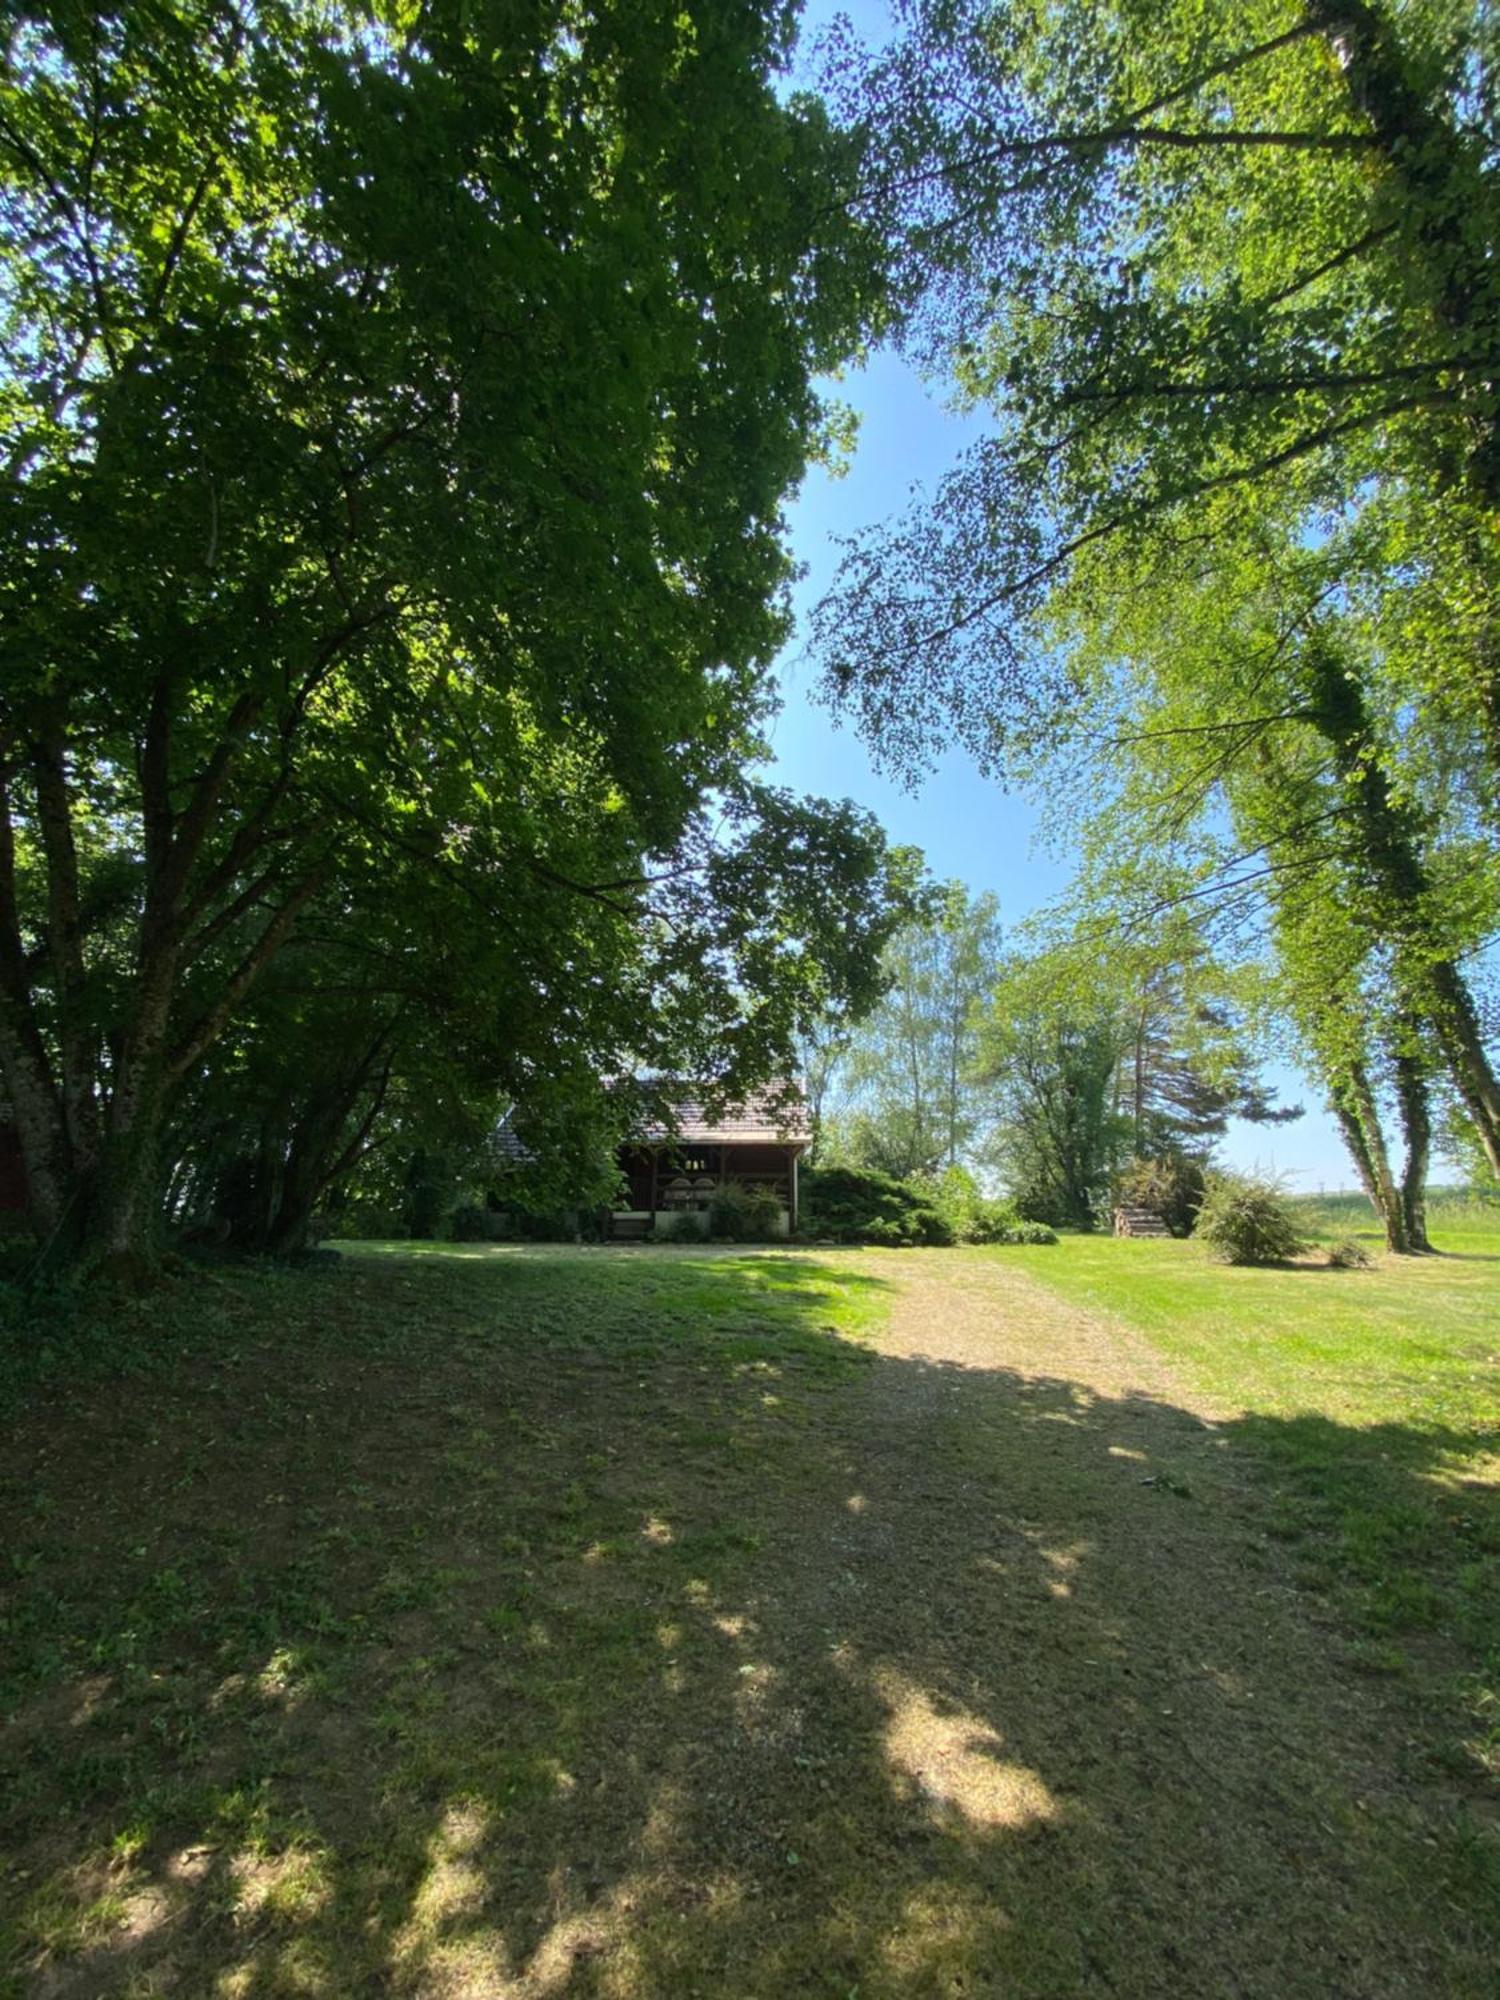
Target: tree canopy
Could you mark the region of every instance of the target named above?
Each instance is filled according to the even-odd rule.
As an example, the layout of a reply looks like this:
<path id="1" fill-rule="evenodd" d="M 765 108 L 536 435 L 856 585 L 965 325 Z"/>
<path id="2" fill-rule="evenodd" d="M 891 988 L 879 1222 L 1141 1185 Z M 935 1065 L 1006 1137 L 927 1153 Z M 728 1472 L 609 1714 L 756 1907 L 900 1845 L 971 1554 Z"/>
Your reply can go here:
<path id="1" fill-rule="evenodd" d="M 824 436 L 814 376 L 842 359 L 882 311 L 878 237 L 838 201 L 853 147 L 814 100 L 777 91 L 792 24 L 781 7 L 504 5 L 79 7 L 58 1 L 9 11 L 0 88 L 0 287 L 4 722 L 0 737 L 0 1062 L 41 1234 L 95 1259 L 140 1256 L 161 1194 L 164 1134 L 176 1107 L 254 1069 L 294 1029 L 374 1087 L 409 1040 L 415 1005 L 510 1091 L 546 1071 L 542 1039 L 585 1060 L 625 1039 L 698 1053 L 733 1024 L 746 1075 L 781 1060 L 800 1009 L 862 970 L 861 924 L 878 947 L 891 874 L 872 823 L 748 785 L 787 614 L 781 504 Z M 815 864 L 836 884 L 819 906 L 804 878 Z M 831 951 L 833 917 L 853 920 L 846 949 Z M 357 1090 L 333 1156 L 358 1133 Z"/>
<path id="2" fill-rule="evenodd" d="M 1408 1182 L 1426 1173 L 1429 1087 L 1449 1091 L 1500 1171 L 1499 1103 L 1482 992 L 1482 952 L 1494 935 L 1500 762 L 1494 621 L 1500 301 L 1496 288 L 1494 22 L 1481 7 L 1381 4 L 1012 6 L 936 0 L 908 9 L 893 47 L 863 62 L 844 50 L 841 83 L 877 148 L 860 200 L 899 240 L 910 344 L 992 427 L 932 499 L 855 542 L 819 619 L 828 694 L 854 707 L 876 751 L 913 770 L 955 729 L 988 766 L 1067 798 L 1114 929 L 1127 936 L 1178 904 L 1208 907 L 1246 950 L 1269 945 L 1300 1055 L 1313 1062 L 1390 1231 L 1412 1234 L 1382 1158 L 1381 1105 L 1397 1104 L 1408 1133 Z"/>

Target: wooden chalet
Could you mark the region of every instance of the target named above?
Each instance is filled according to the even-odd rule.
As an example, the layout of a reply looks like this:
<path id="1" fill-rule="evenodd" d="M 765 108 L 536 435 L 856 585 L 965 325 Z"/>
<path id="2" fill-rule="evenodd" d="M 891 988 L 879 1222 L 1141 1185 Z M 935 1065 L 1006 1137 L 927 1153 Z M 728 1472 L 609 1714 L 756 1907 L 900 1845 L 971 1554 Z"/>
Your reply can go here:
<path id="1" fill-rule="evenodd" d="M 627 1205 L 611 1214 L 611 1234 L 617 1237 L 652 1233 L 660 1216 L 689 1212 L 706 1213 L 718 1189 L 729 1182 L 776 1193 L 786 1213 L 788 1234 L 796 1231 L 798 1218 L 798 1162 L 810 1143 L 805 1110 L 799 1097 L 788 1100 L 785 1091 L 766 1091 L 753 1096 L 744 1104 L 712 1116 L 698 1098 L 685 1094 L 671 1100 L 677 1130 L 649 1124 L 640 1136 L 620 1147 L 619 1164 L 628 1187 Z"/>
<path id="2" fill-rule="evenodd" d="M 687 1214 L 706 1216 L 716 1192 L 727 1183 L 774 1191 L 784 1208 L 787 1234 L 796 1231 L 798 1215 L 798 1161 L 811 1142 L 801 1096 L 784 1086 L 772 1087 L 714 1115 L 690 1086 L 657 1086 L 653 1095 L 671 1106 L 671 1119 L 645 1115 L 618 1152 L 618 1163 L 626 1191 L 623 1201 L 608 1217 L 608 1235 L 617 1240 L 643 1237 L 655 1232 L 659 1217 Z M 507 1117 L 495 1137 L 499 1158 L 521 1166 L 529 1156 Z"/>

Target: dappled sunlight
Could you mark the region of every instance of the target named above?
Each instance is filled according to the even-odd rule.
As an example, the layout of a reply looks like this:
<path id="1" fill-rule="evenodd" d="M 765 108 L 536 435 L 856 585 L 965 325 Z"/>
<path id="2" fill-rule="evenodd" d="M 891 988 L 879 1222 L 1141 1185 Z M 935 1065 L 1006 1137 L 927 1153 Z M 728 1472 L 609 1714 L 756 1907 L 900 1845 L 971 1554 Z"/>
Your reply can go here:
<path id="1" fill-rule="evenodd" d="M 1054 1598 L 1065 1599 L 1072 1595 L 1073 1584 L 1082 1562 L 1091 1549 L 1088 1542 L 1077 1542 L 1070 1546 L 1053 1548 L 1038 1543 L 1037 1551 L 1050 1573 L 1047 1579 L 1047 1586 Z"/>
<path id="2" fill-rule="evenodd" d="M 277 1647 L 256 1678 L 256 1687 L 263 1697 L 285 1703 L 293 1702 L 302 1691 L 299 1682 L 305 1671 L 296 1649 Z"/>
<path id="3" fill-rule="evenodd" d="M 305 1849 L 292 1849 L 274 1856 L 252 1850 L 236 1855 L 229 1864 L 233 1913 L 238 1922 L 269 1916 L 297 1923 L 307 1922 L 327 1908 L 334 1890 L 328 1856 Z"/>
<path id="4" fill-rule="evenodd" d="M 972 1888 L 937 1882 L 910 1891 L 902 1898 L 899 1911 L 883 1925 L 876 1959 L 885 1978 L 895 1981 L 895 1992 L 926 1992 L 962 1994 L 967 1988 L 965 1968 L 985 1965 L 999 1935 L 1008 1927 L 1005 1913 Z"/>
<path id="5" fill-rule="evenodd" d="M 374 1259 L 325 1345 L 242 1341 L 245 1355 L 84 1412 L 87 1450 L 64 1462 L 42 1427 L 0 1480 L 86 1493 L 97 1529 L 75 1541 L 19 1515 L 41 1588 L 15 1631 L 35 1679 L 7 1714 L 0 1769 L 22 1806 L 0 1824 L 33 1879 L 2 1878 L 23 1977 L 47 2000 L 408 1993 L 415 2000 L 674 2000 L 678 1994 L 1043 1999 L 1069 1993 L 1426 2000 L 1464 1894 L 1446 1874 L 1437 1915 L 1401 1886 L 1448 1860 L 1445 1777 L 1402 1788 L 1413 1731 L 1381 1676 L 1351 1664 L 1336 1605 L 1303 1614 L 1299 1569 L 1345 1530 L 1332 1510 L 1316 1549 L 1259 1465 L 1289 1440 L 1319 1474 L 1348 1460 L 1351 1486 L 1493 1526 L 1495 1494 L 1457 1433 L 1263 1419 L 1211 1433 L 1187 1402 L 1141 1390 L 1137 1356 L 1044 1355 L 1051 1329 L 1030 1314 L 1002 1347 L 995 1283 L 943 1290 L 944 1261 L 882 1263 L 878 1308 L 912 1285 L 922 1324 L 831 1328 L 830 1259 L 602 1255 L 523 1253 L 484 1270 L 432 1268 L 416 1332 L 377 1354 L 370 1330 L 387 1306 Z M 148 1489 L 177 1583 L 153 1596 L 130 1567 Z M 1462 1720 L 1464 1771 L 1478 1773 L 1494 1717 L 1473 1704 Z M 132 1440 L 169 1439 L 141 1479 Z M 271 1491 L 299 1496 L 296 1536 Z"/>
<path id="6" fill-rule="evenodd" d="M 509 1958 L 497 1929 L 483 1920 L 490 1889 L 480 1851 L 490 1828 L 490 1814 L 471 1800 L 449 1806 L 428 1842 L 426 1866 L 411 1897 L 408 1916 L 392 1938 L 392 1959 L 398 1969 L 445 1982 L 441 1990 L 458 1993 L 511 1992 Z"/>
<path id="7" fill-rule="evenodd" d="M 996 1728 L 962 1709 L 946 1706 L 890 1668 L 876 1671 L 872 1683 L 890 1714 L 884 1734 L 884 1752 L 899 1785 L 939 1815 L 955 1815 L 971 1827 L 983 1829 L 1017 1829 L 1058 1818 L 1059 1808 L 1036 1771 L 1003 1755 L 1004 1739 Z"/>

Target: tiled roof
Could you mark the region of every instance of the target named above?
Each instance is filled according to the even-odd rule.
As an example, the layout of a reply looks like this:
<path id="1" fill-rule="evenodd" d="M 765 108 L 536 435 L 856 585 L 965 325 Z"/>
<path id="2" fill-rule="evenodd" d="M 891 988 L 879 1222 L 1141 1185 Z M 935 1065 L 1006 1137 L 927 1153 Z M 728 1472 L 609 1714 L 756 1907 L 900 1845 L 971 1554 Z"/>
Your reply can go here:
<path id="1" fill-rule="evenodd" d="M 686 1144 L 746 1144 L 809 1143 L 806 1109 L 800 1097 L 768 1090 L 752 1094 L 742 1105 L 728 1106 L 717 1116 L 710 1115 L 699 1099 L 686 1095 L 672 1098 L 678 1129 L 675 1135 L 659 1122 L 647 1121 L 638 1136 L 648 1141 L 666 1142 L 674 1137 Z"/>
<path id="2" fill-rule="evenodd" d="M 661 1120 L 647 1118 L 636 1127 L 633 1136 L 644 1143 L 725 1144 L 809 1144 L 806 1107 L 794 1085 L 774 1087 L 750 1094 L 741 1104 L 727 1105 L 721 1113 L 712 1117 L 699 1097 L 658 1086 L 658 1094 L 673 1104 L 678 1130 L 673 1134 Z M 513 1130 L 512 1114 L 508 1114 L 494 1133 L 493 1147 L 500 1160 L 524 1165 L 533 1156 Z"/>

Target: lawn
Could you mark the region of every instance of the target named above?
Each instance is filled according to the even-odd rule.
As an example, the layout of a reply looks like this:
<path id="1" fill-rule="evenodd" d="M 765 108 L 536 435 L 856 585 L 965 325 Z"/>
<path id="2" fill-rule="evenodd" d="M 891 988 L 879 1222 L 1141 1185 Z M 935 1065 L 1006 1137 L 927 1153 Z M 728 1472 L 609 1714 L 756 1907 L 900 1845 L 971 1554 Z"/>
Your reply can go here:
<path id="1" fill-rule="evenodd" d="M 107 1313 L 52 1310 L 12 1326 L 0 1521 L 9 1572 L 0 1616 L 0 1992 L 10 1996 L 714 1996 L 1229 1995 L 1492 1996 L 1495 1955 L 1494 1712 L 1483 1707 L 1500 1535 L 1480 1456 L 1500 1265 L 1477 1261 L 1345 1274 L 1212 1272 L 1185 1246 L 1069 1241 L 1050 1250 L 826 1253 L 377 1245 L 293 1274 L 224 1268 Z"/>
<path id="2" fill-rule="evenodd" d="M 1337 1271 L 1319 1262 L 1319 1245 L 1354 1235 L 1375 1252 L 1381 1240 L 1362 1196 L 1305 1203 L 1304 1224 L 1316 1245 L 1306 1260 L 1286 1269 L 1227 1268 L 1205 1258 L 1194 1243 L 1069 1237 L 1055 1260 L 1026 1266 L 1067 1301 L 1136 1329 L 1198 1390 L 1264 1472 L 1258 1488 L 1266 1533 L 1288 1545 L 1300 1584 L 1337 1606 L 1363 1638 L 1358 1655 L 1371 1671 L 1403 1679 L 1429 1711 L 1438 1756 L 1500 1781 L 1500 1211 L 1460 1202 L 1434 1204 L 1432 1236 L 1441 1254 L 1415 1260 L 1378 1254 L 1368 1271 Z"/>

